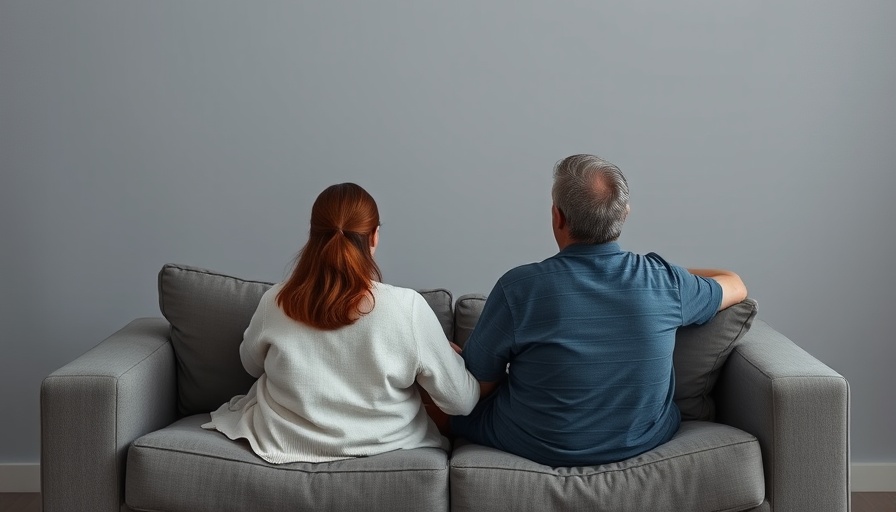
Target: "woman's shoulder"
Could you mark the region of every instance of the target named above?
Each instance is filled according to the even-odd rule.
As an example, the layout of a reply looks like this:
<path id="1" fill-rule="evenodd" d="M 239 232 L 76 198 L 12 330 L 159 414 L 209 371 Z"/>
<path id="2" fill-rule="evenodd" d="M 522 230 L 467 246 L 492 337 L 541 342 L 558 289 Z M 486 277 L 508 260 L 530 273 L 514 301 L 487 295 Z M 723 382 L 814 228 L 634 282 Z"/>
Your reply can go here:
<path id="1" fill-rule="evenodd" d="M 378 299 L 382 297 L 399 302 L 412 302 L 420 295 L 416 290 L 392 285 L 380 282 L 374 282 L 375 293 Z"/>
<path id="2" fill-rule="evenodd" d="M 261 301 L 275 301 L 277 296 L 284 286 L 284 282 L 278 282 L 280 283 L 275 283 L 263 293 L 261 297 Z"/>
<path id="3" fill-rule="evenodd" d="M 283 283 L 275 283 L 262 294 L 257 305 L 256 312 L 262 314 L 269 315 L 272 313 L 282 312 L 277 304 L 277 297 L 282 289 L 283 287 Z"/>
<path id="4" fill-rule="evenodd" d="M 377 282 L 374 284 L 375 292 L 376 308 L 380 308 L 384 312 L 388 312 L 393 315 L 405 317 L 410 314 L 415 316 L 428 309 L 426 301 L 420 293 L 414 289 L 406 288 Z"/>

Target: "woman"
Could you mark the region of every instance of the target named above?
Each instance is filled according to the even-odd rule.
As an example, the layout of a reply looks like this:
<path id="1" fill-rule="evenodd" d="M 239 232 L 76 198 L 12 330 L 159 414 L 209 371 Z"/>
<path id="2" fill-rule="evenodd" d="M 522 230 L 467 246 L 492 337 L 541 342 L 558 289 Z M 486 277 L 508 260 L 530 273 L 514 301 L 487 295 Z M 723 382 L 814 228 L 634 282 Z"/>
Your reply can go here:
<path id="1" fill-rule="evenodd" d="M 433 311 L 417 292 L 380 283 L 381 274 L 373 258 L 379 239 L 379 214 L 373 198 L 357 184 L 344 183 L 324 189 L 313 204 L 309 238 L 290 277 L 264 294 L 239 346 L 241 359 L 246 370 L 258 379 L 246 395 L 237 396 L 211 414 L 211 421 L 202 427 L 216 429 L 233 439 L 246 438 L 257 455 L 272 463 L 331 461 L 417 447 L 445 447 L 443 438 L 423 407 L 417 383 L 430 395 L 433 402 L 447 414 L 468 415 L 480 397 L 478 383 L 465 369 L 464 363 L 449 344 Z"/>

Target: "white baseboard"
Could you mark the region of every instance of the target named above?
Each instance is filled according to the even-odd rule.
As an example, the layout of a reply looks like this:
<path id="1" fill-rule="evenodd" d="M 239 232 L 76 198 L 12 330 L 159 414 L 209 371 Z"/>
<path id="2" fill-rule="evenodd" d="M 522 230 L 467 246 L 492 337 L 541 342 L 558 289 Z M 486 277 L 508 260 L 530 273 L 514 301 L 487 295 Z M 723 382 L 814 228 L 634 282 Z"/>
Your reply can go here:
<path id="1" fill-rule="evenodd" d="M 854 492 L 896 492 L 896 463 L 853 463 L 851 466 L 851 479 L 852 483 L 851 490 Z"/>
<path id="2" fill-rule="evenodd" d="M 40 492 L 40 465 L 36 463 L 20 463 L 16 464 L 8 463 L 0 463 L 0 492 L 5 493 L 35 493 Z"/>
<path id="3" fill-rule="evenodd" d="M 851 467 L 851 491 L 856 492 L 896 492 L 896 463 L 854 463 Z M 0 464 L 0 493 L 25 493 L 40 492 L 40 464 Z"/>

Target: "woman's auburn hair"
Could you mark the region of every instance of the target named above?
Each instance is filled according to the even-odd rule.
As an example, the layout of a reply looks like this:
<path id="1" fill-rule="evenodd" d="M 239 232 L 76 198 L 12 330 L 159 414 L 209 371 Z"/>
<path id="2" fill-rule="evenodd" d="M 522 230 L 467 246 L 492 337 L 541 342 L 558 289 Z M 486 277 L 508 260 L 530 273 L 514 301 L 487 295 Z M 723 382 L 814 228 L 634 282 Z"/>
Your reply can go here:
<path id="1" fill-rule="evenodd" d="M 316 199 L 312 208 L 308 241 L 299 253 L 297 264 L 277 295 L 277 304 L 288 317 L 316 328 L 330 330 L 353 324 L 364 312 L 361 307 L 367 297 L 374 302 L 372 291 L 373 280 L 381 281 L 381 273 L 371 253 L 374 234 L 380 224 L 377 206 L 371 195 L 356 183 L 343 183 L 328 187 Z"/>

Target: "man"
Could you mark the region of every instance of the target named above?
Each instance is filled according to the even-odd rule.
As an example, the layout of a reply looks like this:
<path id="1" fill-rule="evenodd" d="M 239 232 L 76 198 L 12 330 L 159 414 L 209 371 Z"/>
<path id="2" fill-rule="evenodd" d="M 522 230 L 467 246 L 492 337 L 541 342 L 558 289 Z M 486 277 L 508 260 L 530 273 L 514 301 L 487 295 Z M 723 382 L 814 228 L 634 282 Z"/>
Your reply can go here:
<path id="1" fill-rule="evenodd" d="M 746 298 L 747 290 L 738 275 L 725 270 L 687 269 L 673 265 L 654 253 L 639 255 L 621 250 L 617 240 L 630 208 L 628 184 L 619 168 L 593 155 L 572 155 L 554 166 L 552 226 L 560 252 L 549 259 L 510 270 L 498 281 L 487 300 L 478 323 L 462 352 L 470 372 L 480 381 L 482 399 L 470 416 L 452 418 L 452 434 L 551 466 L 599 465 L 633 457 L 668 441 L 679 428 L 680 414 L 673 401 L 674 385 L 672 358 L 676 331 L 679 326 L 706 323 L 719 311 Z"/>

